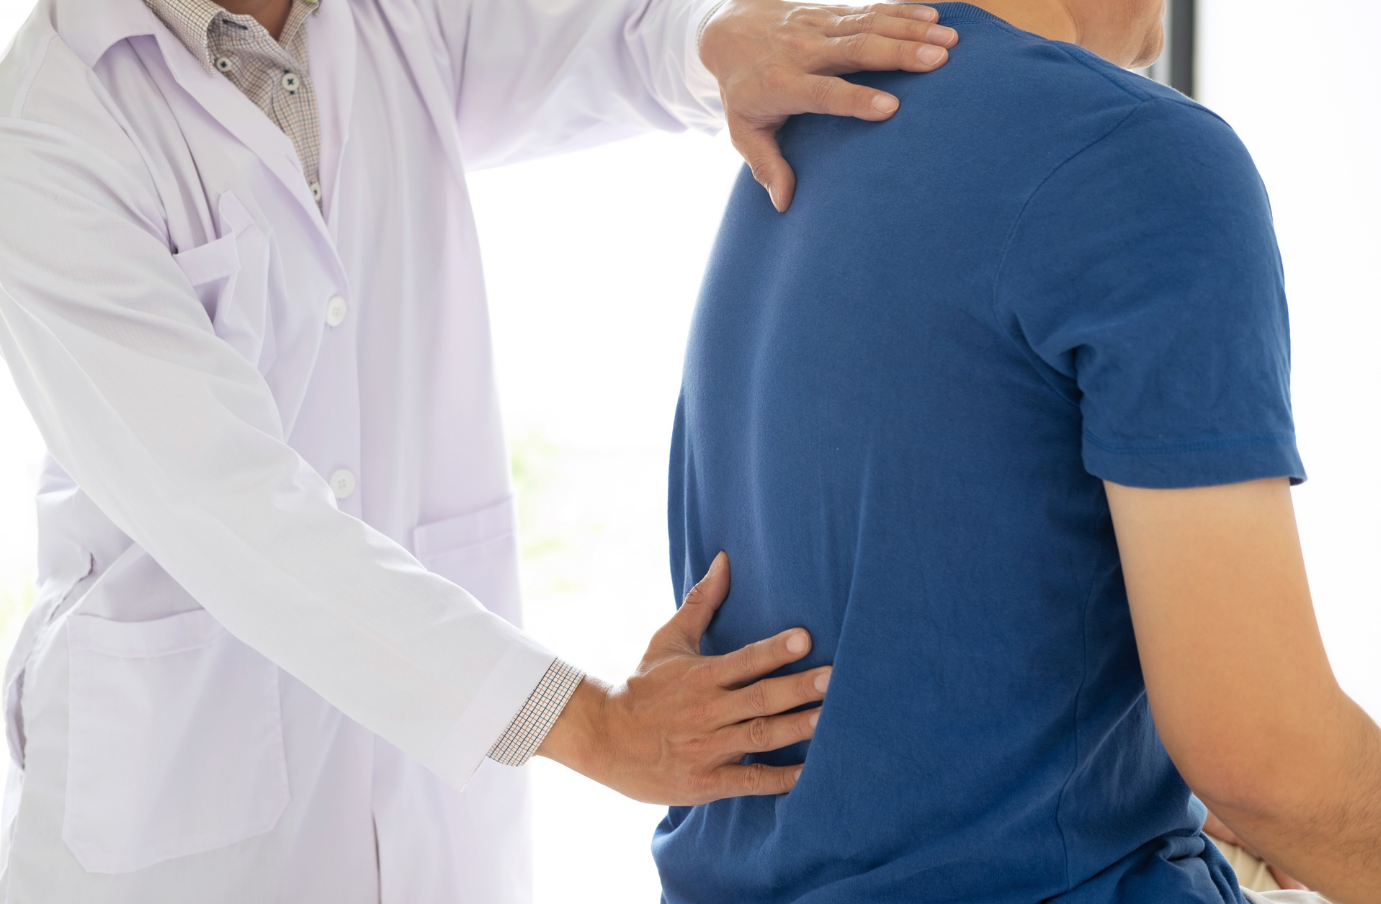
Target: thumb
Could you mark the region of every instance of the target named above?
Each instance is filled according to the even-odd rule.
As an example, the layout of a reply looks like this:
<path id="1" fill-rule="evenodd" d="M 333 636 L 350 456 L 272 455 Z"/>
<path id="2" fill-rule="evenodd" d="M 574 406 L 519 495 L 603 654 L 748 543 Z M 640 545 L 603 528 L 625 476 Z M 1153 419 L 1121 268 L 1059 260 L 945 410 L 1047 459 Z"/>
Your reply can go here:
<path id="1" fill-rule="evenodd" d="M 664 628 L 665 641 L 698 654 L 701 640 L 713 617 L 728 595 L 730 584 L 730 572 L 727 554 L 721 551 L 712 562 L 706 574 L 688 593 L 681 607 Z"/>
<path id="2" fill-rule="evenodd" d="M 767 189 L 774 207 L 780 213 L 784 213 L 791 205 L 796 184 L 794 173 L 782 155 L 775 136 L 784 120 L 766 124 L 756 124 L 737 116 L 729 115 L 728 122 L 732 143 L 747 163 L 755 179 Z"/>

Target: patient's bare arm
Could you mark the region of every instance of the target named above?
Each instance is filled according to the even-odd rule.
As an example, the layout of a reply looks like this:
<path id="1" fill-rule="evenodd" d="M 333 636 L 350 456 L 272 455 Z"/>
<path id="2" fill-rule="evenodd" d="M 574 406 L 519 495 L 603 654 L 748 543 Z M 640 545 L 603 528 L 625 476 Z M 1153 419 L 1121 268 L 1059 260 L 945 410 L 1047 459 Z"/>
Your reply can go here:
<path id="1" fill-rule="evenodd" d="M 1107 485 L 1151 709 L 1163 743 L 1189 785 L 1223 822 L 1267 860 L 1342 904 L 1381 903 L 1381 730 L 1339 687 L 1328 662 L 1314 615 L 1287 480 L 1281 479 L 1199 489 L 1149 490 Z"/>

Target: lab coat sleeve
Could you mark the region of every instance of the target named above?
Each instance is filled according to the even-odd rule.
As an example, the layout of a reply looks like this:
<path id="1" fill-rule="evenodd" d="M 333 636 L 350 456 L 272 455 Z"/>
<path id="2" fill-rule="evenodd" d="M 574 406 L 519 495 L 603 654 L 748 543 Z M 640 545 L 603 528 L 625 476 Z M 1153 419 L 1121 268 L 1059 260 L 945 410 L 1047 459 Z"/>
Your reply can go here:
<path id="1" fill-rule="evenodd" d="M 468 168 L 490 166 L 594 145 L 654 129 L 677 131 L 692 128 L 711 133 L 723 125 L 718 84 L 700 61 L 696 44 L 698 24 L 719 0 L 421 0 L 441 4 L 437 13 L 456 81 L 457 111 L 462 151 Z"/>
<path id="2" fill-rule="evenodd" d="M 463 786 L 555 657 L 486 609 L 462 589 L 426 571 L 405 549 L 337 508 L 326 482 L 286 443 L 274 399 L 257 369 L 214 334 L 208 315 L 169 251 L 151 184 L 92 145 L 44 123 L 0 118 L 0 351 L 52 454 L 100 508 L 233 634 L 297 677 L 349 716 L 407 752 L 458 787 Z"/>

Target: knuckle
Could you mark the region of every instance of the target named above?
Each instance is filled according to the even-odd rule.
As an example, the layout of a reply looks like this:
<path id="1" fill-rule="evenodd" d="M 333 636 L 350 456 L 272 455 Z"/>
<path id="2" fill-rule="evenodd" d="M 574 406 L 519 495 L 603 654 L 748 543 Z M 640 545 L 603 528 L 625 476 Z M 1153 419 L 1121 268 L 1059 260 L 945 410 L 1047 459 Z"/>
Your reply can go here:
<path id="1" fill-rule="evenodd" d="M 751 712 L 761 715 L 768 714 L 768 697 L 766 689 L 762 681 L 751 685 L 748 689 L 748 703 Z"/>
<path id="2" fill-rule="evenodd" d="M 748 733 L 751 743 L 756 747 L 763 747 L 767 745 L 771 732 L 770 726 L 765 718 L 758 718 L 751 721 L 748 725 Z"/>
<path id="3" fill-rule="evenodd" d="M 769 91 L 775 93 L 782 92 L 790 86 L 795 78 L 795 73 L 786 66 L 778 65 L 769 65 L 762 71 L 762 81 L 765 88 Z"/>
<path id="4" fill-rule="evenodd" d="M 798 57 L 807 53 L 814 42 L 809 33 L 802 31 L 793 31 L 782 35 L 781 40 L 784 47 L 791 56 Z"/>
<path id="5" fill-rule="evenodd" d="M 691 726 L 701 726 L 710 723 L 713 718 L 713 709 L 709 703 L 705 702 L 700 702 L 689 705 L 684 711 L 684 716 Z"/>
<path id="6" fill-rule="evenodd" d="M 750 793 L 755 793 L 765 786 L 766 778 L 766 767 L 760 763 L 748 764 L 744 769 L 742 782 L 745 789 Z"/>
<path id="7" fill-rule="evenodd" d="M 691 760 L 696 761 L 703 759 L 710 745 L 707 736 L 696 734 L 680 742 L 681 752 Z"/>
<path id="8" fill-rule="evenodd" d="M 689 798 L 695 800 L 705 799 L 713 789 L 713 778 L 708 773 L 692 772 L 684 777 L 683 782 L 684 791 Z"/>
<path id="9" fill-rule="evenodd" d="M 835 80 L 826 78 L 815 82 L 811 89 L 812 98 L 818 108 L 828 108 L 837 91 L 837 84 Z"/>
<path id="10" fill-rule="evenodd" d="M 844 40 L 844 46 L 845 58 L 851 63 L 856 64 L 862 62 L 867 56 L 872 37 L 869 33 L 859 33 L 850 36 Z"/>
<path id="11" fill-rule="evenodd" d="M 753 644 L 744 648 L 740 651 L 738 664 L 741 670 L 746 673 L 755 675 L 759 673 L 760 669 L 760 665 L 761 651 L 757 644 Z"/>
<path id="12" fill-rule="evenodd" d="M 684 611 L 686 607 L 694 605 L 700 602 L 704 593 L 703 587 L 704 581 L 702 579 L 691 588 L 684 597 L 682 609 L 677 611 Z"/>

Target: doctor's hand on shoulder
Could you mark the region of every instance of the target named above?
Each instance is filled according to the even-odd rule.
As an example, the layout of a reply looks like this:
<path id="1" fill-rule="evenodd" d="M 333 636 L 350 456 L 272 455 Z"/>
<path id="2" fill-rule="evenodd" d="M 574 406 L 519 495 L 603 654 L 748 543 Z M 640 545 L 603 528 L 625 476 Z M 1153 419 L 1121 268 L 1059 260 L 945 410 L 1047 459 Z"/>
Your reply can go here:
<path id="1" fill-rule="evenodd" d="M 848 82 L 837 76 L 860 71 L 892 71 L 929 72 L 945 64 L 959 37 L 952 28 L 937 24 L 940 16 L 932 7 L 910 3 L 884 3 L 867 6 L 827 6 L 779 0 L 726 0 L 711 12 L 702 27 L 699 46 L 701 60 L 718 81 L 730 136 L 757 179 L 767 189 L 778 212 L 789 208 L 795 189 L 795 176 L 780 152 L 774 135 L 791 114 L 820 113 L 878 121 L 889 119 L 899 108 L 898 98 L 882 91 Z"/>
<path id="2" fill-rule="evenodd" d="M 802 766 L 741 765 L 745 754 L 776 750 L 813 736 L 819 708 L 790 713 L 799 706 L 823 700 L 831 669 L 827 666 L 783 677 L 760 678 L 807 655 L 811 645 L 807 631 L 796 628 L 722 656 L 701 656 L 698 649 L 704 632 L 728 593 L 730 580 L 728 557 L 721 552 L 673 618 L 654 636 L 635 674 L 616 688 L 586 677 L 537 752 L 625 795 L 643 802 L 672 805 L 696 805 L 728 797 L 787 793 L 794 785 Z"/>

